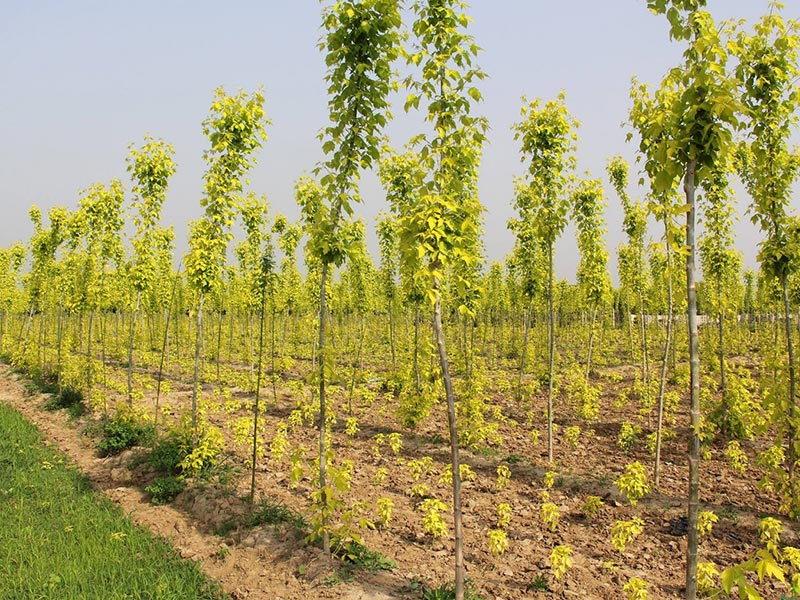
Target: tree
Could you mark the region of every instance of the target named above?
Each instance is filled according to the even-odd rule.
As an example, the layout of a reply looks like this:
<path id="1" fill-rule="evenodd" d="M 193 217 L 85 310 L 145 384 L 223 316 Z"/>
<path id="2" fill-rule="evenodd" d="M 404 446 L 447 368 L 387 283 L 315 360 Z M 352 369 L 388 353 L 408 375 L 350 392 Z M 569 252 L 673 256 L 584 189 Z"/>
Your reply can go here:
<path id="1" fill-rule="evenodd" d="M 609 303 L 611 296 L 611 283 L 607 265 L 608 255 L 602 235 L 606 232 L 603 214 L 605 206 L 602 187 L 600 180 L 585 179 L 579 184 L 572 194 L 572 214 L 578 230 L 578 246 L 581 256 L 577 274 L 577 280 L 591 311 L 590 331 L 586 363 L 586 378 L 588 383 L 590 372 L 596 319 L 599 308 Z"/>
<path id="2" fill-rule="evenodd" d="M 203 153 L 208 166 L 204 178 L 204 194 L 200 204 L 205 210 L 203 218 L 191 224 L 189 237 L 190 251 L 185 260 L 189 282 L 198 295 L 196 318 L 195 347 L 192 401 L 192 440 L 195 447 L 198 440 L 197 407 L 203 323 L 203 309 L 205 297 L 220 286 L 227 247 L 232 236 L 230 232 L 243 186 L 243 176 L 256 162 L 252 155 L 266 140 L 265 126 L 268 122 L 263 111 L 264 97 L 260 90 L 248 96 L 244 91 L 229 97 L 221 86 L 215 92 L 209 115 L 203 123 L 203 132 L 209 138 L 210 148 Z"/>
<path id="3" fill-rule="evenodd" d="M 733 248 L 733 212 L 728 183 L 728 164 L 723 164 L 712 172 L 705 186 L 705 200 L 704 215 L 705 235 L 700 239 L 699 247 L 704 280 L 708 290 L 708 312 L 717 317 L 718 345 L 718 354 L 720 377 L 720 393 L 721 397 L 718 426 L 723 433 L 729 435 L 733 432 L 729 412 L 729 402 L 726 383 L 725 346 L 724 331 L 725 317 L 734 307 L 733 287 L 737 285 L 741 269 L 741 254 Z"/>
<path id="4" fill-rule="evenodd" d="M 789 514 L 794 517 L 800 516 L 800 481 L 797 475 L 797 464 L 800 453 L 798 437 L 797 378 L 790 316 L 791 312 L 788 284 L 790 275 L 800 267 L 800 242 L 797 218 L 789 215 L 791 189 L 800 174 L 800 151 L 788 147 L 800 99 L 800 91 L 796 83 L 800 71 L 798 67 L 799 25 L 794 21 L 785 22 L 779 12 L 780 4 L 772 2 L 772 10 L 757 23 L 753 36 L 741 31 L 731 42 L 730 47 L 739 60 L 736 73 L 748 122 L 748 137 L 737 153 L 738 171 L 752 200 L 752 219 L 767 237 L 760 243 L 759 258 L 765 275 L 778 282 L 781 289 L 787 366 L 788 389 L 783 400 L 775 408 L 781 438 L 785 437 L 788 448 L 786 459 L 786 479 L 779 483 Z"/>
<path id="5" fill-rule="evenodd" d="M 433 308 L 433 327 L 446 399 L 451 458 L 455 548 L 455 598 L 463 600 L 465 580 L 458 429 L 456 418 L 455 395 L 442 325 L 442 295 L 444 279 L 449 270 L 456 297 L 469 297 L 469 288 L 476 281 L 469 275 L 480 258 L 480 238 L 482 207 L 477 196 L 477 173 L 487 125 L 484 118 L 470 115 L 472 103 L 481 101 L 481 93 L 474 84 L 486 76 L 473 62 L 479 50 L 471 36 L 464 32 L 469 22 L 464 3 L 457 0 L 434 0 L 430 2 L 416 1 L 413 8 L 416 17 L 412 28 L 418 44 L 407 59 L 420 68 L 420 78 L 410 77 L 405 81 L 411 92 L 406 101 L 406 109 L 419 106 L 421 99 L 427 102 L 425 118 L 432 128 L 432 134 L 417 136 L 414 141 L 420 145 L 419 158 L 425 178 L 420 184 L 418 202 L 392 206 L 397 218 L 402 257 L 407 257 L 416 250 L 419 260 L 415 277 L 422 285 Z M 464 305 L 457 307 L 461 313 L 470 313 Z"/>
<path id="6" fill-rule="evenodd" d="M 697 303 L 695 279 L 695 196 L 697 187 L 707 180 L 714 168 L 724 161 L 732 145 L 733 129 L 738 126 L 738 102 L 735 97 L 733 84 L 726 71 L 727 55 L 718 30 L 710 14 L 702 9 L 706 0 L 648 0 L 648 7 L 656 13 L 666 14 L 671 26 L 670 37 L 687 43 L 682 66 L 670 70 L 655 97 L 656 105 L 664 108 L 656 111 L 647 111 L 650 93 L 647 87 L 634 83 L 632 95 L 634 101 L 630 116 L 632 124 L 640 136 L 639 150 L 645 158 L 645 166 L 655 193 L 668 193 L 678 179 L 683 179 L 686 202 L 686 267 L 690 370 L 690 402 L 689 485 L 686 599 L 695 600 L 697 592 L 697 516 L 699 511 L 700 407 L 699 353 L 697 327 Z"/>
<path id="7" fill-rule="evenodd" d="M 567 112 L 563 91 L 557 98 L 542 105 L 540 100 L 529 101 L 523 98 L 522 121 L 514 125 L 515 137 L 521 144 L 522 161 L 528 163 L 526 175 L 516 185 L 515 207 L 520 216 L 520 221 L 525 222 L 545 250 L 547 255 L 548 307 L 548 339 L 549 373 L 547 416 L 548 426 L 548 462 L 553 463 L 553 400 L 555 369 L 555 328 L 553 287 L 554 279 L 554 245 L 566 225 L 569 206 L 569 197 L 567 190 L 570 172 L 574 168 L 576 160 L 573 154 L 577 123 Z"/>
<path id="8" fill-rule="evenodd" d="M 161 140 L 156 140 L 146 135 L 143 145 L 138 149 L 131 145 L 128 160 L 128 170 L 135 182 L 132 189 L 134 196 L 133 206 L 137 211 L 134 217 L 136 233 L 131 241 L 134 255 L 129 268 L 129 277 L 135 292 L 134 306 L 130 324 L 128 352 L 127 396 L 129 405 L 132 405 L 132 377 L 134 365 L 133 350 L 137 319 L 141 303 L 142 295 L 152 291 L 158 274 L 158 261 L 159 239 L 166 235 L 171 239 L 171 230 L 165 230 L 159 227 L 161 209 L 164 201 L 169 180 L 176 170 L 176 166 L 173 160 L 174 148 Z"/>
<path id="9" fill-rule="evenodd" d="M 325 172 L 320 181 L 324 194 L 320 201 L 301 206 L 309 237 L 307 250 L 320 264 L 318 360 L 319 368 L 318 385 L 320 407 L 319 430 L 319 492 L 322 506 L 327 508 L 332 500 L 332 490 L 327 483 L 326 459 L 327 447 L 326 363 L 327 359 L 325 342 L 326 288 L 330 267 L 342 265 L 348 250 L 340 235 L 341 219 L 353 215 L 352 201 L 358 202 L 358 179 L 360 170 L 370 168 L 379 157 L 380 134 L 388 119 L 389 93 L 392 88 L 391 66 L 399 53 L 399 28 L 401 19 L 397 0 L 343 0 L 324 10 L 323 24 L 326 34 L 319 48 L 326 50 L 329 119 L 331 124 L 321 133 L 326 160 L 323 166 Z M 330 537 L 327 522 L 323 518 L 322 538 L 324 552 L 330 555 Z"/>

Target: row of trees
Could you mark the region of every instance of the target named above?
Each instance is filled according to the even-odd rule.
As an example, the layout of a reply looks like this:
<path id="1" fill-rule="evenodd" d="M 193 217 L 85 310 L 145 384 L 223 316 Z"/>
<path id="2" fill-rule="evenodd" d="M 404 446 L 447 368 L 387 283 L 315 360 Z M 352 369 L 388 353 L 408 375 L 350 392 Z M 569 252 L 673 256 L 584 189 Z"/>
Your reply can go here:
<path id="1" fill-rule="evenodd" d="M 354 339 L 350 393 L 363 352 L 367 315 L 386 315 L 390 370 L 407 378 L 413 393 L 405 408 L 409 425 L 425 416 L 434 377 L 440 378 L 447 409 L 452 465 L 456 598 L 464 596 L 459 445 L 465 439 L 464 422 L 472 426 L 483 418 L 480 402 L 466 391 L 476 387 L 475 334 L 482 329 L 485 349 L 494 344 L 496 357 L 516 358 L 519 399 L 530 368 L 530 332 L 541 325 L 547 388 L 548 461 L 554 464 L 553 428 L 559 328 L 577 320 L 587 323 L 582 389 L 589 398 L 598 336 L 613 322 L 628 333 L 630 361 L 638 365 L 643 393 L 650 394 L 653 356 L 660 360 L 657 395 L 656 486 L 668 368 L 676 359 L 674 313 L 686 310 L 691 424 L 687 598 L 695 598 L 700 444 L 700 355 L 695 252 L 699 249 L 705 278 L 700 295 L 705 313 L 716 320 L 715 335 L 705 338 L 718 364 L 721 432 L 736 434 L 726 387 L 726 350 L 730 318 L 743 312 L 781 313 L 786 388 L 774 392 L 774 422 L 780 447 L 787 450 L 778 484 L 792 517 L 800 511 L 797 466 L 799 447 L 792 312 L 797 303 L 798 220 L 790 213 L 790 191 L 800 168 L 800 156 L 788 146 L 797 111 L 797 26 L 782 19 L 777 5 L 750 33 L 738 26 L 718 28 L 700 0 L 650 0 L 649 7 L 669 19 L 672 37 L 686 45 L 683 60 L 654 90 L 633 80 L 630 123 L 649 188 L 644 203 L 629 198 L 627 165 L 618 156 L 608 163 L 608 178 L 623 207 L 625 243 L 618 248 L 620 289 L 613 291 L 604 241 L 604 197 L 601 179 L 574 180 L 577 121 L 567 112 L 564 95 L 549 101 L 523 99 L 522 119 L 514 128 L 525 170 L 515 185 L 514 253 L 504 263 L 483 268 L 478 172 L 488 123 L 473 111 L 481 100 L 477 45 L 467 32 L 466 5 L 455 0 L 415 1 L 412 45 L 403 49 L 400 6 L 396 0 L 345 0 L 326 8 L 323 18 L 330 122 L 321 133 L 326 160 L 294 188 L 302 219 L 294 225 L 281 215 L 270 216 L 265 200 L 245 191 L 244 179 L 267 135 L 263 93 L 229 95 L 217 89 L 203 129 L 209 140 L 201 218 L 190 225 L 189 251 L 176 271 L 172 230 L 160 226 L 160 213 L 175 166 L 171 145 L 149 137 L 129 152 L 134 232 L 127 252 L 123 240 L 125 191 L 120 180 L 87 188 L 74 211 L 52 208 L 47 224 L 34 206 L 27 273 L 23 246 L 0 253 L 0 346 L 22 365 L 64 387 L 80 389 L 89 403 L 105 406 L 92 396 L 107 364 L 106 327 L 127 323 L 127 402 L 134 403 L 136 370 L 147 366 L 145 352 L 135 352 L 145 323 L 149 348 L 158 350 L 158 386 L 170 351 L 177 357 L 193 326 L 191 447 L 202 455 L 205 429 L 198 408 L 212 342 L 219 380 L 224 323 L 246 341 L 246 362 L 254 376 L 251 497 L 255 492 L 265 334 L 269 333 L 272 392 L 290 330 L 309 317 L 317 334 L 309 342 L 319 435 L 317 504 L 323 548 L 329 552 L 338 498 L 327 468 L 330 459 L 328 387 L 336 378 L 337 357 L 331 346 L 331 318 L 350 320 L 356 327 L 333 327 Z M 733 248 L 729 177 L 738 173 L 752 198 L 752 217 L 765 234 L 759 256 L 763 273 L 741 275 L 741 258 Z M 383 143 L 395 62 L 403 56 L 408 66 L 406 110 L 421 110 L 428 127 L 398 153 Z M 380 266 L 374 266 L 365 247 L 365 225 L 355 216 L 360 172 L 377 168 L 391 209 L 379 222 Z M 575 287 L 555 280 L 555 244 L 570 218 L 575 221 L 581 258 Z M 410 316 L 414 334 L 407 354 L 397 352 L 397 323 Z M 246 236 L 235 248 L 236 266 L 226 263 L 237 217 Z M 664 228 L 653 245 L 647 242 L 649 214 Z M 296 266 L 296 250 L 305 238 L 306 279 Z M 422 316 L 429 317 L 434 353 L 423 342 Z M 703 209 L 705 236 L 696 240 L 696 206 Z M 652 314 L 666 314 L 664 330 L 647 322 Z M 215 336 L 208 317 L 217 319 Z"/>

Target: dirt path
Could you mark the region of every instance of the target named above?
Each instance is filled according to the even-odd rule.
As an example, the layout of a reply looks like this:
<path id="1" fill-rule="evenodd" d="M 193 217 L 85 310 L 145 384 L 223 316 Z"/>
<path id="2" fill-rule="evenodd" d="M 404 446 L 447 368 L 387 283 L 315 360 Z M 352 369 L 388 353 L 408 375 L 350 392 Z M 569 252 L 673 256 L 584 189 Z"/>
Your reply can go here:
<path id="1" fill-rule="evenodd" d="M 236 600 L 308 600 L 312 598 L 372 599 L 379 600 L 408 597 L 400 592 L 407 582 L 399 575 L 385 574 L 366 577 L 371 581 L 347 581 L 331 586 L 325 580 L 331 573 L 331 567 L 316 549 L 303 546 L 286 534 L 269 527 L 249 531 L 245 540 L 221 537 L 208 532 L 198 517 L 208 510 L 233 509 L 221 500 L 211 507 L 208 500 L 197 497 L 185 500 L 182 504 L 185 510 L 171 506 L 155 506 L 150 503 L 135 481 L 135 475 L 126 466 L 128 455 L 98 459 L 92 439 L 81 432 L 80 422 L 70 422 L 64 411 L 46 411 L 43 406 L 49 396 L 43 394 L 29 393 L 23 385 L 24 379 L 4 364 L 0 364 L 0 401 L 16 408 L 40 429 L 47 444 L 52 444 L 65 454 L 91 481 L 96 489 L 117 503 L 133 522 L 170 541 L 179 553 L 185 558 L 197 561 L 204 572 L 221 583 L 224 589 Z"/>

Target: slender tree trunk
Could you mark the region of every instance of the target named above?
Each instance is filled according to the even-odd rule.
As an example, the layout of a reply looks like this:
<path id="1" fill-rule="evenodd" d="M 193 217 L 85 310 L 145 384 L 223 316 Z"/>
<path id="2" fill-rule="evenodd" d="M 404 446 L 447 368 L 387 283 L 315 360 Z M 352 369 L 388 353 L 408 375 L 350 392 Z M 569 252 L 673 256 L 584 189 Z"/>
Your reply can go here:
<path id="1" fill-rule="evenodd" d="M 696 160 L 690 160 L 687 165 L 684 189 L 688 207 L 686 226 L 686 243 L 688 247 L 686 262 L 687 296 L 687 313 L 689 344 L 690 382 L 690 422 L 688 455 L 689 459 L 688 533 L 686 576 L 686 600 L 695 600 L 697 593 L 697 560 L 698 538 L 697 524 L 699 508 L 699 476 L 700 444 L 699 440 L 700 410 L 699 350 L 697 318 L 697 304 L 695 276 L 695 180 Z"/>
<path id="2" fill-rule="evenodd" d="M 326 303 L 326 284 L 329 266 L 327 262 L 322 262 L 322 269 L 320 287 L 319 332 L 318 343 L 319 385 L 320 420 L 319 427 L 320 432 L 319 439 L 319 483 L 321 494 L 321 501 L 323 505 L 322 522 L 323 540 L 323 551 L 326 557 L 330 557 L 330 538 L 328 530 L 327 509 L 329 503 L 327 483 L 327 441 L 326 437 L 327 421 L 325 374 L 326 353 L 325 340 Z"/>
<path id="3" fill-rule="evenodd" d="M 523 329 L 523 336 L 522 347 L 520 355 L 520 361 L 518 375 L 516 396 L 517 401 L 521 400 L 522 396 L 522 383 L 525 371 L 527 352 L 530 329 L 530 325 L 532 318 L 533 300 L 532 298 L 523 317 L 524 322 Z"/>
<path id="4" fill-rule="evenodd" d="M 179 271 L 175 277 L 172 288 L 170 302 L 165 319 L 163 340 L 156 387 L 155 409 L 154 416 L 154 424 L 157 425 L 158 421 L 161 386 L 168 345 L 170 320 L 176 296 L 179 278 Z M 177 306 L 176 309 L 176 322 L 178 321 Z"/>
<path id="5" fill-rule="evenodd" d="M 586 371 L 586 379 L 588 384 L 589 378 L 590 377 L 593 345 L 595 334 L 595 326 L 598 309 L 598 304 L 595 303 L 592 311 L 592 315 L 590 325 L 590 333 L 588 343 Z"/>
<path id="6" fill-rule="evenodd" d="M 395 327 L 394 316 L 393 303 L 394 302 L 390 301 L 388 310 L 389 314 L 389 336 L 390 348 L 392 364 L 392 372 L 396 371 L 397 367 L 396 357 L 395 338 Z"/>
<path id="7" fill-rule="evenodd" d="M 259 333 L 256 374 L 256 384 L 255 397 L 253 409 L 253 437 L 251 461 L 251 477 L 250 494 L 249 499 L 252 507 L 254 501 L 256 470 L 257 466 L 258 430 L 258 424 L 260 404 L 260 397 L 262 370 L 264 329 L 266 301 L 266 295 L 262 289 L 263 294 L 259 316 Z M 274 343 L 274 334 L 273 336 L 273 345 Z"/>
<path id="8" fill-rule="evenodd" d="M 441 312 L 441 301 L 438 289 L 435 289 L 436 295 L 433 324 L 446 396 L 449 433 L 450 437 L 451 453 L 454 528 L 455 546 L 455 597 L 462 600 L 464 596 L 465 574 L 463 547 L 460 466 L 458 437 L 455 406 L 455 396 L 449 369 L 449 364 L 446 351 Z"/>
<path id="9" fill-rule="evenodd" d="M 93 331 L 94 309 L 90 309 L 89 318 L 87 329 L 86 371 L 86 384 L 87 388 L 86 393 L 86 401 L 89 406 L 91 406 L 92 388 L 92 372 L 93 368 L 92 355 L 92 339 Z M 104 401 L 104 414 L 106 411 L 106 406 Z"/>
<path id="10" fill-rule="evenodd" d="M 794 352 L 792 337 L 791 317 L 787 277 L 784 273 L 781 278 L 782 296 L 785 320 L 784 321 L 787 351 L 789 386 L 788 421 L 788 454 L 787 458 L 788 468 L 789 492 L 794 499 L 797 488 L 795 476 L 797 456 L 796 441 L 797 434 L 796 425 L 796 382 Z"/>
<path id="11" fill-rule="evenodd" d="M 718 308 L 719 312 L 718 319 L 718 353 L 720 373 L 721 415 L 721 426 L 723 434 L 730 434 L 730 429 L 728 419 L 728 412 L 729 408 L 728 403 L 726 380 L 725 358 L 724 335 L 724 315 L 722 285 L 721 277 L 718 274 L 717 281 L 717 288 Z"/>
<path id="12" fill-rule="evenodd" d="M 195 343 L 195 350 L 193 374 L 193 384 L 191 408 L 192 436 L 192 445 L 193 449 L 197 446 L 198 440 L 197 411 L 197 404 L 200 381 L 200 367 L 203 341 L 202 337 L 203 321 L 203 308 L 205 295 L 202 291 L 199 298 L 199 302 L 196 320 Z"/>
<path id="13" fill-rule="evenodd" d="M 417 393 L 421 393 L 421 376 L 419 366 L 419 328 L 420 324 L 419 319 L 419 304 L 415 302 L 414 315 L 414 336 L 413 359 L 413 365 L 415 377 L 416 389 Z"/>
<path id="14" fill-rule="evenodd" d="M 669 244 L 666 244 L 666 250 L 667 270 L 668 274 L 667 281 L 667 299 L 668 303 L 667 310 L 666 336 L 660 374 L 657 416 L 656 439 L 656 448 L 654 464 L 654 488 L 658 491 L 660 482 L 660 468 L 662 443 L 664 408 L 664 397 L 666 384 L 668 363 L 671 343 L 672 343 L 673 320 L 673 313 L 674 307 L 672 281 L 672 257 Z M 665 224 L 666 229 L 669 226 Z"/>
<path id="15" fill-rule="evenodd" d="M 548 337 L 549 371 L 547 413 L 548 441 L 548 461 L 551 466 L 554 462 L 553 417 L 554 367 L 555 369 L 555 322 L 553 281 L 554 277 L 553 270 L 553 243 L 548 246 L 548 311 L 549 315 L 548 324 Z"/>
<path id="16" fill-rule="evenodd" d="M 141 291 L 137 290 L 134 309 L 131 320 L 129 332 L 127 378 L 127 397 L 128 405 L 132 407 L 132 388 L 133 366 L 133 349 L 135 337 L 137 319 L 140 303 Z"/>

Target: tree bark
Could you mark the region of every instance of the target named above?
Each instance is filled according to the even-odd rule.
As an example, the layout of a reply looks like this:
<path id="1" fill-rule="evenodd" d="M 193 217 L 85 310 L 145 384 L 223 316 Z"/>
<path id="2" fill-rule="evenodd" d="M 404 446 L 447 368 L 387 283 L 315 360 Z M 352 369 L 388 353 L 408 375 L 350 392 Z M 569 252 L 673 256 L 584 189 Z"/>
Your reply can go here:
<path id="1" fill-rule="evenodd" d="M 687 313 L 689 344 L 690 382 L 690 423 L 688 455 L 689 459 L 688 532 L 686 577 L 686 600 L 696 600 L 697 590 L 697 560 L 698 538 L 697 523 L 699 508 L 699 474 L 700 446 L 699 439 L 700 413 L 699 349 L 697 321 L 697 304 L 695 276 L 695 180 L 696 160 L 690 160 L 687 165 L 684 189 L 688 207 L 686 226 L 686 243 L 688 247 L 686 263 L 687 297 Z"/>

